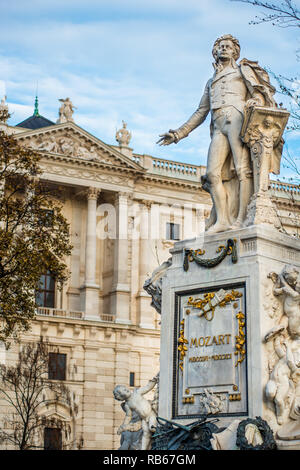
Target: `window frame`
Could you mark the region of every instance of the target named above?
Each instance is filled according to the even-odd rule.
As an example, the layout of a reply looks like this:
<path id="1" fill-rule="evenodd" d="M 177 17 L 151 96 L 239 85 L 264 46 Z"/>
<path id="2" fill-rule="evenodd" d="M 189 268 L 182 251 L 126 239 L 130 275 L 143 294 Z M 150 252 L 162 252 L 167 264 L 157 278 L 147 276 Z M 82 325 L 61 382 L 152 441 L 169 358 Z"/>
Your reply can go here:
<path id="1" fill-rule="evenodd" d="M 67 379 L 67 354 L 53 351 L 50 351 L 48 357 L 48 378 L 49 380 L 53 380 L 66 381 Z M 64 360 L 63 361 L 63 365 L 59 363 L 59 358 Z M 57 359 L 53 362 L 54 357 Z M 55 367 L 52 366 L 55 364 Z"/>
<path id="2" fill-rule="evenodd" d="M 180 239 L 180 225 L 179 223 L 171 222 L 166 222 L 166 239 L 169 240 L 179 241 Z M 177 233 L 176 235 L 176 231 L 177 229 Z M 176 236 L 177 234 L 177 238 Z"/>
<path id="3" fill-rule="evenodd" d="M 40 283 L 42 278 L 43 278 L 43 286 L 46 288 L 40 288 L 36 289 L 36 293 L 35 297 L 36 303 L 38 307 L 47 308 L 55 308 L 55 300 L 56 286 L 55 279 L 52 275 L 50 271 L 48 271 L 40 277 Z M 48 298 L 47 297 L 50 293 L 51 295 L 51 305 L 47 305 Z M 52 283 L 53 280 L 53 287 L 52 289 L 48 288 L 48 284 L 50 287 Z M 43 302 L 39 303 L 38 302 L 38 296 L 40 296 L 40 300 Z"/>

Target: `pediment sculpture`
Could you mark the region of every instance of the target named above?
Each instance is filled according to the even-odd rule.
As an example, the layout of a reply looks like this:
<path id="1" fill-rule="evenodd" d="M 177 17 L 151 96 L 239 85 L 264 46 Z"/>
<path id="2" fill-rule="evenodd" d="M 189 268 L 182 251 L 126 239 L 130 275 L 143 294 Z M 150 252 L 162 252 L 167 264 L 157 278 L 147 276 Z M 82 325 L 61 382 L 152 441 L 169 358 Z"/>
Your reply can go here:
<path id="1" fill-rule="evenodd" d="M 87 143 L 75 140 L 69 137 L 64 136 L 57 134 L 55 135 L 45 136 L 40 136 L 38 140 L 32 139 L 30 142 L 30 146 L 36 150 L 40 151 L 44 151 L 50 153 L 62 154 L 64 155 L 83 158 L 89 160 L 100 159 L 97 151 L 96 146 L 91 143 Z"/>

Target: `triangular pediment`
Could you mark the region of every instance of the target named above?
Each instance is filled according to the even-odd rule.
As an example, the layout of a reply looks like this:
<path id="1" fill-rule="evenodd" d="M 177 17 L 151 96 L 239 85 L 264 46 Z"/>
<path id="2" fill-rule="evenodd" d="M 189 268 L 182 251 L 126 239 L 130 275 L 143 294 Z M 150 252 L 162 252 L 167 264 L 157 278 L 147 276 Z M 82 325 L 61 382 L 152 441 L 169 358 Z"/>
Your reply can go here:
<path id="1" fill-rule="evenodd" d="M 124 168 L 135 171 L 144 172 L 144 168 L 128 157 L 119 152 L 116 148 L 105 143 L 72 122 L 69 122 L 61 124 L 57 124 L 34 130 L 27 130 L 14 136 L 25 145 L 30 147 L 36 151 L 49 155 L 60 155 L 80 161 L 92 161 L 104 164 L 110 166 L 114 166 Z"/>

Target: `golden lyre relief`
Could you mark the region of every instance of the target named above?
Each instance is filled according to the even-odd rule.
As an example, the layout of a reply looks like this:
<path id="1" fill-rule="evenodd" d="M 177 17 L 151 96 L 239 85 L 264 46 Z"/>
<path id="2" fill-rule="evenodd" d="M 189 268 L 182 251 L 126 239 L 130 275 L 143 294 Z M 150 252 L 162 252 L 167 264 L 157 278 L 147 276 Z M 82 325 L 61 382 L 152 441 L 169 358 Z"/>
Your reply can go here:
<path id="1" fill-rule="evenodd" d="M 201 310 L 200 316 L 204 316 L 207 321 L 212 321 L 214 317 L 216 306 L 225 307 L 229 303 L 236 300 L 238 298 L 242 297 L 242 293 L 241 293 L 233 289 L 232 288 L 231 292 L 226 293 L 226 290 L 221 289 L 217 292 L 213 292 L 205 293 L 202 298 L 198 298 L 194 299 L 193 297 L 189 297 L 188 301 L 188 305 Z M 209 317 L 208 314 L 209 312 L 211 312 Z"/>

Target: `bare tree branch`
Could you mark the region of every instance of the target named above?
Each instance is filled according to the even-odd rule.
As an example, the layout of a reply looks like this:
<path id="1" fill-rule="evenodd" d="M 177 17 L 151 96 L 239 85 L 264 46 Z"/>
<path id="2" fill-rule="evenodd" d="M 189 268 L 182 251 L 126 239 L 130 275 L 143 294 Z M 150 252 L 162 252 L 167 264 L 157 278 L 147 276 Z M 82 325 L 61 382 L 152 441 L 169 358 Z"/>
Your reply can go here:
<path id="1" fill-rule="evenodd" d="M 230 1 L 244 3 L 248 4 L 265 9 L 267 13 L 262 11 L 261 16 L 255 16 L 256 20 L 249 23 L 252 24 L 258 24 L 266 22 L 270 22 L 274 25 L 284 28 L 291 27 L 300 27 L 300 11 L 294 4 L 291 0 L 278 1 L 274 3 L 256 0 L 232 0 Z"/>

